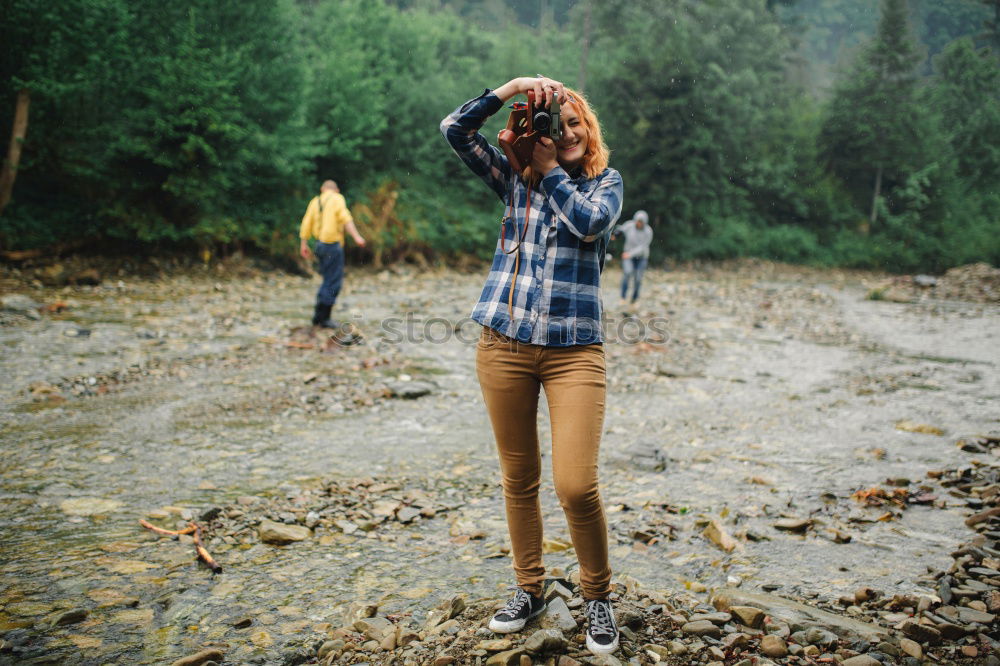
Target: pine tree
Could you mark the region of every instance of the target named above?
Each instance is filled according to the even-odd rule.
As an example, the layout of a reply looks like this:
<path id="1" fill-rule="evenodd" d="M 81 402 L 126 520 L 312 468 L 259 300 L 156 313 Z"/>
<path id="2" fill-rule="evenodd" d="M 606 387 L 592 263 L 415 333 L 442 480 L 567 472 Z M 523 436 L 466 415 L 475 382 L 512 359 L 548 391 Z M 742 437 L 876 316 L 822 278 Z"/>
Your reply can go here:
<path id="1" fill-rule="evenodd" d="M 986 32 L 985 36 L 996 54 L 1000 55 L 1000 0 L 980 0 L 993 15 L 985 21 Z"/>
<path id="2" fill-rule="evenodd" d="M 926 128 L 926 115 L 918 99 L 918 68 L 923 58 L 910 32 L 906 0 L 883 0 L 881 15 L 875 37 L 865 48 L 848 75 L 839 82 L 830 101 L 820 139 L 823 154 L 830 169 L 856 192 L 869 191 L 869 223 L 876 222 L 879 197 L 904 183 L 908 175 L 918 170 L 925 160 L 922 141 Z"/>

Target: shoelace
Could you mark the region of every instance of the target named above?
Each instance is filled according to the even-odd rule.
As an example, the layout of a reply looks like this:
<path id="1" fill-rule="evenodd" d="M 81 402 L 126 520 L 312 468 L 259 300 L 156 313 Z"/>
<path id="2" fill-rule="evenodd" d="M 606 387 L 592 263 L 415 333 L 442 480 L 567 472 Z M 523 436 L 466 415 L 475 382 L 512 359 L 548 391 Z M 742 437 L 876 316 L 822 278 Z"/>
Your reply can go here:
<path id="1" fill-rule="evenodd" d="M 606 635 L 612 637 L 615 635 L 615 627 L 610 605 L 607 601 L 599 600 L 593 600 L 588 602 L 587 613 L 590 633 L 594 635 Z"/>
<path id="2" fill-rule="evenodd" d="M 511 590 L 516 590 L 515 596 L 510 599 L 501 610 L 499 614 L 508 614 L 515 617 L 521 610 L 524 605 L 530 603 L 530 595 L 520 588 L 518 587 L 512 587 Z"/>

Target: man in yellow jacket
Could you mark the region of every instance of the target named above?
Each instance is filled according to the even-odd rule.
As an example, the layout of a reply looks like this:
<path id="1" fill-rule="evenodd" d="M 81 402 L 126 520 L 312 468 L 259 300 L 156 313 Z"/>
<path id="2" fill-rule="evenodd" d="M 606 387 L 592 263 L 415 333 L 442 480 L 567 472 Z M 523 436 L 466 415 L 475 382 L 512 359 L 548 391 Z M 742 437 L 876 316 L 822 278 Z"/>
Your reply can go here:
<path id="1" fill-rule="evenodd" d="M 340 324 L 330 318 L 331 310 L 336 301 L 342 285 L 344 264 L 344 233 L 346 229 L 357 245 L 363 247 L 367 243 L 359 234 L 336 181 L 328 180 L 322 184 L 320 193 L 310 201 L 300 226 L 300 253 L 307 261 L 312 255 L 308 243 L 311 237 L 317 239 L 315 250 L 323 280 L 317 293 L 313 324 L 326 328 L 337 328 Z"/>

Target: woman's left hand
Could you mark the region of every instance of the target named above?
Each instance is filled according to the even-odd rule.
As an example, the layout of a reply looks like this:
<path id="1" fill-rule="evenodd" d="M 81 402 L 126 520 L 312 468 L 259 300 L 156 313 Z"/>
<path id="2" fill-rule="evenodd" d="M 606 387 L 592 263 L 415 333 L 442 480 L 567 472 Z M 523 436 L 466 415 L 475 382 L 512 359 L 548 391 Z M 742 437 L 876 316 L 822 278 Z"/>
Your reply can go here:
<path id="1" fill-rule="evenodd" d="M 556 146 L 550 138 L 542 136 L 537 142 L 533 151 L 531 166 L 534 171 L 543 177 L 558 165 Z"/>

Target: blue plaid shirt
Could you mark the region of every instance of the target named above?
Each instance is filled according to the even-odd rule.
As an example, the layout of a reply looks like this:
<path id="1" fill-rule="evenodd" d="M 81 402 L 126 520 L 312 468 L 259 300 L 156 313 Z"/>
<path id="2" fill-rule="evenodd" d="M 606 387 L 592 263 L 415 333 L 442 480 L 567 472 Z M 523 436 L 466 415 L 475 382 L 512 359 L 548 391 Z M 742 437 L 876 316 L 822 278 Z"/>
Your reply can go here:
<path id="1" fill-rule="evenodd" d="M 478 304 L 473 308 L 472 319 L 520 342 L 550 346 L 564 346 L 603 343 L 600 278 L 610 232 L 622 211 L 623 185 L 619 172 L 606 168 L 597 178 L 573 177 L 561 167 L 555 167 L 531 192 L 530 214 L 520 251 L 521 259 L 513 296 L 513 320 L 508 307 L 516 253 L 505 254 L 498 239 L 493 262 Z M 528 190 L 522 179 L 514 173 L 502 151 L 490 144 L 478 131 L 489 117 L 501 109 L 504 102 L 489 90 L 448 115 L 439 125 L 451 146 L 468 167 L 488 184 L 506 205 L 511 192 L 516 203 L 514 218 L 504 225 L 504 244 L 508 252 L 515 247 L 524 222 Z"/>

